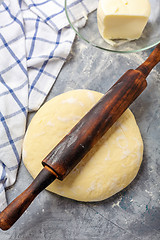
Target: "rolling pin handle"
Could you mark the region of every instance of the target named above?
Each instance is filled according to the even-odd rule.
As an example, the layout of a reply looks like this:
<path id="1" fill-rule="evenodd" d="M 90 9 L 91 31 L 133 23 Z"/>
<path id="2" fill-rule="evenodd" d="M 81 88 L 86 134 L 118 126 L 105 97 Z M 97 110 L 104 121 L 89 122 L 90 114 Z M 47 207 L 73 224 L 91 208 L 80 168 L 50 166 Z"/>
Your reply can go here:
<path id="1" fill-rule="evenodd" d="M 38 194 L 44 189 L 52 182 L 56 179 L 56 177 L 53 173 L 53 171 L 46 167 L 41 170 L 41 171 L 37 176 L 31 185 L 23 192 L 13 201 L 0 213 L 0 228 L 3 230 L 8 230 L 19 218 L 29 206 Z"/>
<path id="2" fill-rule="evenodd" d="M 160 43 L 159 43 L 147 59 L 144 63 L 139 66 L 136 70 L 140 71 L 144 76 L 146 78 L 149 74 L 152 69 L 153 69 L 156 64 L 160 62 Z"/>

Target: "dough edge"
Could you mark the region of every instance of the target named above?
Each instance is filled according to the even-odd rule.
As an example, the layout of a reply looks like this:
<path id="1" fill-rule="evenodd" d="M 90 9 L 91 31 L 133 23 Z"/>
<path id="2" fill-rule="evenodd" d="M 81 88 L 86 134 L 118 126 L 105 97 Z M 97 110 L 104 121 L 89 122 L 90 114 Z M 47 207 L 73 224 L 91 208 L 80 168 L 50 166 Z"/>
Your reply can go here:
<path id="1" fill-rule="evenodd" d="M 126 111 L 118 121 L 115 125 L 119 124 L 119 122 L 126 114 L 133 124 L 132 130 L 136 136 L 135 142 L 138 141 L 138 145 L 133 150 L 131 153 L 132 155 L 134 151 L 137 151 L 139 155 L 136 163 L 128 164 L 129 167 L 125 167 L 121 169 L 121 171 L 126 168 L 123 175 L 117 175 L 112 182 L 107 179 L 113 175 L 113 170 L 110 169 L 110 176 L 108 173 L 100 175 L 97 175 L 103 172 L 104 167 L 99 166 L 100 164 L 100 160 L 96 161 L 96 166 L 94 169 L 92 166 L 91 160 L 87 160 L 90 156 L 93 158 L 91 151 L 94 152 L 94 149 L 90 151 L 87 155 L 78 165 L 66 178 L 63 182 L 57 180 L 52 183 L 47 189 L 48 190 L 62 196 L 76 200 L 80 201 L 91 202 L 100 201 L 108 198 L 120 191 L 129 185 L 137 175 L 140 165 L 142 161 L 143 151 L 143 144 L 139 129 L 136 123 L 135 119 L 133 115 L 128 108 Z M 23 160 L 24 164 L 34 179 L 42 168 L 41 162 L 48 152 L 48 149 L 44 154 L 43 149 L 39 152 L 40 156 L 38 157 L 36 152 L 32 158 L 28 160 L 28 154 L 33 153 L 33 138 L 32 133 L 35 132 L 35 125 L 40 124 L 44 121 L 42 120 L 49 122 L 50 126 L 48 127 L 53 127 L 50 121 L 46 118 L 42 119 L 47 113 L 49 109 L 59 102 L 63 101 L 66 98 L 70 99 L 70 103 L 65 104 L 72 104 L 74 97 L 79 95 L 81 100 L 81 97 L 88 94 L 92 100 L 92 106 L 104 95 L 94 91 L 88 90 L 81 89 L 77 90 L 73 90 L 59 95 L 55 97 L 43 105 L 33 118 L 29 126 L 24 139 L 23 148 Z M 40 136 L 37 136 L 37 138 L 42 137 L 42 138 L 46 135 L 41 130 Z M 86 189 L 83 187 L 89 185 L 89 181 L 93 183 Z M 37 163 L 33 161 L 36 155 L 38 158 Z M 111 129 L 105 134 L 110 135 Z M 126 156 L 126 159 L 122 159 L 127 162 L 128 160 L 128 156 Z M 82 168 L 84 172 L 84 170 L 86 167 L 85 174 L 82 173 Z M 81 104 L 81 108 L 84 108 L 83 104 Z M 66 183 L 66 189 L 63 187 Z M 57 106 L 53 112 L 57 110 Z M 70 178 L 74 177 L 74 181 Z M 117 168 L 117 163 L 114 163 Z M 40 130 L 36 130 L 37 133 Z M 136 149 L 138 146 L 138 150 Z"/>

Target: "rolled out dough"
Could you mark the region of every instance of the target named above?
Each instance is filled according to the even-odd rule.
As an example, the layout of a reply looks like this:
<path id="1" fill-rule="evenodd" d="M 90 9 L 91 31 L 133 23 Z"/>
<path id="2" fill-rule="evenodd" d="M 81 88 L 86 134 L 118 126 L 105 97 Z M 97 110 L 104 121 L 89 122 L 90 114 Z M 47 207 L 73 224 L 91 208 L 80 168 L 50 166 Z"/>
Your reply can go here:
<path id="1" fill-rule="evenodd" d="M 128 108 L 117 122 L 112 127 L 91 150 L 62 182 L 58 180 L 54 181 L 47 189 L 47 190 L 66 197 L 81 201 L 98 201 L 103 200 L 115 194 L 127 186 L 136 176 L 142 160 L 143 150 L 143 142 L 137 125 L 134 116 Z M 24 139 L 23 150 L 23 160 L 26 167 L 34 179 L 42 168 L 41 162 L 43 159 L 71 129 L 85 114 L 103 95 L 97 92 L 88 90 L 74 90 L 57 96 L 43 105 L 40 110 L 36 113 L 29 126 Z"/>

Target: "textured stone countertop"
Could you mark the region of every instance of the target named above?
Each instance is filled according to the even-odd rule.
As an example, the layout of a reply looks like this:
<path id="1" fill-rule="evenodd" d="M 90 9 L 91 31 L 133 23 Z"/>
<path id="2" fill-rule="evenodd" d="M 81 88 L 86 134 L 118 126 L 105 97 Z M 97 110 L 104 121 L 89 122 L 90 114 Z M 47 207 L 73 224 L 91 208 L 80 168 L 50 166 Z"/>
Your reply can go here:
<path id="1" fill-rule="evenodd" d="M 29 240 L 47 240 L 51 239 L 56 240 L 119 240 L 156 240 L 160 239 L 160 145 L 160 64 L 154 68 L 148 78 L 148 87 L 138 99 L 134 102 L 130 108 L 134 114 L 140 129 L 144 143 L 144 155 L 142 164 L 139 172 L 135 180 L 124 190 L 112 197 L 101 202 L 89 203 L 78 202 L 44 191 L 37 197 L 29 208 L 11 229 L 5 232 L 0 230 L 0 239 Z M 95 48 L 84 43 L 82 40 L 76 39 L 69 57 L 58 77 L 57 80 L 49 94 L 47 100 L 59 94 L 69 90 L 82 88 L 94 90 L 105 93 L 120 76 L 130 68 L 135 68 L 145 60 L 151 51 L 147 51 L 133 54 L 121 54 L 109 53 Z M 32 178 L 22 163 L 20 167 L 16 184 L 7 191 L 8 203 L 12 200 L 24 190 L 32 182 Z M 32 118 L 33 113 L 29 118 Z"/>

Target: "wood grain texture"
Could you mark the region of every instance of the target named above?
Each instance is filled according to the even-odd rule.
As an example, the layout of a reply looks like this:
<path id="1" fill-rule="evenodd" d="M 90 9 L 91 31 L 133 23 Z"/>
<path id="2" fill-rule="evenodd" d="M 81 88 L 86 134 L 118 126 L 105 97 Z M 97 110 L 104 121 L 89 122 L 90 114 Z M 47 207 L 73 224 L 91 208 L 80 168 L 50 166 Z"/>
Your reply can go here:
<path id="1" fill-rule="evenodd" d="M 51 168 L 57 173 L 59 179 L 63 180 L 69 173 L 89 151 L 95 144 L 106 132 L 116 121 L 122 114 L 130 105 L 141 93 L 146 87 L 147 83 L 143 74 L 138 71 L 134 70 L 129 70 L 118 80 L 114 86 L 109 89 L 109 90 L 91 110 L 80 120 L 70 132 L 69 134 L 64 137 L 61 141 L 49 154 L 43 161 L 42 164 Z"/>

